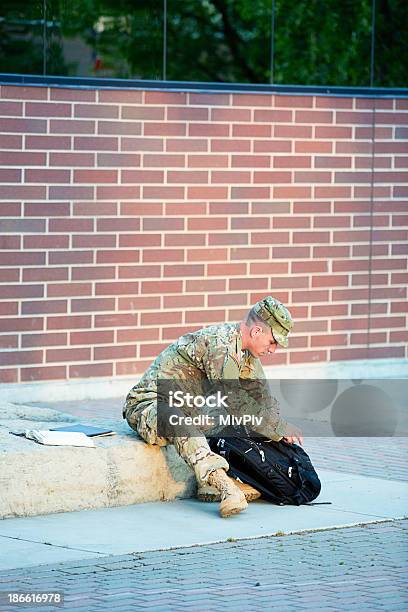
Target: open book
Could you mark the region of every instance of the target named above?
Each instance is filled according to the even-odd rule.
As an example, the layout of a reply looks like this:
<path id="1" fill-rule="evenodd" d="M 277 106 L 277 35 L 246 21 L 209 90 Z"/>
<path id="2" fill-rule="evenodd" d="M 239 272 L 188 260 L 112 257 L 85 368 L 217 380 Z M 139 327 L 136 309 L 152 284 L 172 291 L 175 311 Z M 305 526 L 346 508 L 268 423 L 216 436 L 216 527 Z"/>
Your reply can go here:
<path id="1" fill-rule="evenodd" d="M 64 432 L 45 430 L 25 430 L 25 437 L 44 445 L 67 446 L 76 446 L 96 448 L 94 441 L 83 433 L 79 432 Z"/>
<path id="2" fill-rule="evenodd" d="M 62 432 L 80 432 L 84 434 L 89 437 L 99 437 L 113 435 L 117 433 L 112 430 L 88 425 L 84 425 L 79 423 L 80 424 L 69 425 L 57 428 L 53 428 L 49 431 Z"/>

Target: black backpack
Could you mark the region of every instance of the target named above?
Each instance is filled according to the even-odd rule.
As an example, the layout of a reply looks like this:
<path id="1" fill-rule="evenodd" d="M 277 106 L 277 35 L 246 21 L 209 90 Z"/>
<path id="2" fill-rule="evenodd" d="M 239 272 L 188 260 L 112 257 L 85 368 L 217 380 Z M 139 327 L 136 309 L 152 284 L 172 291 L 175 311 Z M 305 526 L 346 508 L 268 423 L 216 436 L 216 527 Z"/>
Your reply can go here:
<path id="1" fill-rule="evenodd" d="M 296 505 L 307 504 L 316 499 L 321 490 L 321 483 L 308 455 L 301 447 L 295 444 L 289 444 L 282 440 L 278 442 L 269 440 L 256 434 L 251 436 L 251 431 L 244 437 L 219 436 L 208 440 L 213 451 L 225 457 L 230 467 L 228 474 L 254 487 L 261 492 L 263 497 L 276 504 L 283 505 Z"/>

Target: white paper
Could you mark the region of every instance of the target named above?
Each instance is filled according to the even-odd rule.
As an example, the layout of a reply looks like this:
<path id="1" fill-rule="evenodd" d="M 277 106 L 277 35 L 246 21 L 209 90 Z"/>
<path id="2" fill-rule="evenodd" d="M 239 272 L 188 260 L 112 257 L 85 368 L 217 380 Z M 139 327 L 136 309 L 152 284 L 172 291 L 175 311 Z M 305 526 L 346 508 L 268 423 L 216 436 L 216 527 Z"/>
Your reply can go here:
<path id="1" fill-rule="evenodd" d="M 96 448 L 94 441 L 83 433 L 79 432 L 60 432 L 45 430 L 25 430 L 25 437 L 33 440 L 45 445 L 68 446 L 76 446 Z"/>

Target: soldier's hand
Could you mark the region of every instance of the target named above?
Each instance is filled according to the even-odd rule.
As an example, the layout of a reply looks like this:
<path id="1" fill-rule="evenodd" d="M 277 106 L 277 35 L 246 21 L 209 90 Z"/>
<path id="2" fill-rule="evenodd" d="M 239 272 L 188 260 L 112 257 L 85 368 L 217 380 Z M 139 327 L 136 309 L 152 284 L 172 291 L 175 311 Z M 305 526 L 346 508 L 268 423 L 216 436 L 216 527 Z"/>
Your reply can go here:
<path id="1" fill-rule="evenodd" d="M 285 436 L 283 436 L 283 440 L 287 442 L 288 443 L 292 444 L 297 442 L 298 444 L 303 445 L 303 437 L 302 432 L 299 428 L 292 424 L 288 423 L 286 429 Z"/>

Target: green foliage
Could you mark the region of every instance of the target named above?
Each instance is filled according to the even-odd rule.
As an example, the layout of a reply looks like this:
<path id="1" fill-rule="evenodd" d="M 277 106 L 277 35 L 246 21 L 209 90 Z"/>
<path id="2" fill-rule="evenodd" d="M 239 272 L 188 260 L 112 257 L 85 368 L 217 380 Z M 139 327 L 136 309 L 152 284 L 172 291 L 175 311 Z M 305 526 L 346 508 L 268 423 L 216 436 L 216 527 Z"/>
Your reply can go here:
<path id="1" fill-rule="evenodd" d="M 275 0 L 275 15 L 274 58 L 271 66 L 271 15 L 272 0 L 167 0 L 167 76 L 168 80 L 292 84 L 370 86 L 370 71 L 372 0 Z M 75 74 L 78 67 L 66 55 L 64 41 L 81 39 L 103 64 L 106 76 L 148 79 L 161 79 L 163 75 L 163 0 L 47 0 L 47 73 L 52 74 Z M 42 1 L 27 3 L 22 0 L 3 0 L 0 15 L 0 70 L 6 72 L 42 73 L 42 27 L 37 21 L 41 19 Z M 407 86 L 408 64 L 408 3 L 404 0 L 376 0 L 376 32 L 374 86 Z M 14 25 L 17 19 L 27 24 Z M 93 74 L 93 68 L 90 61 L 89 74 Z"/>

